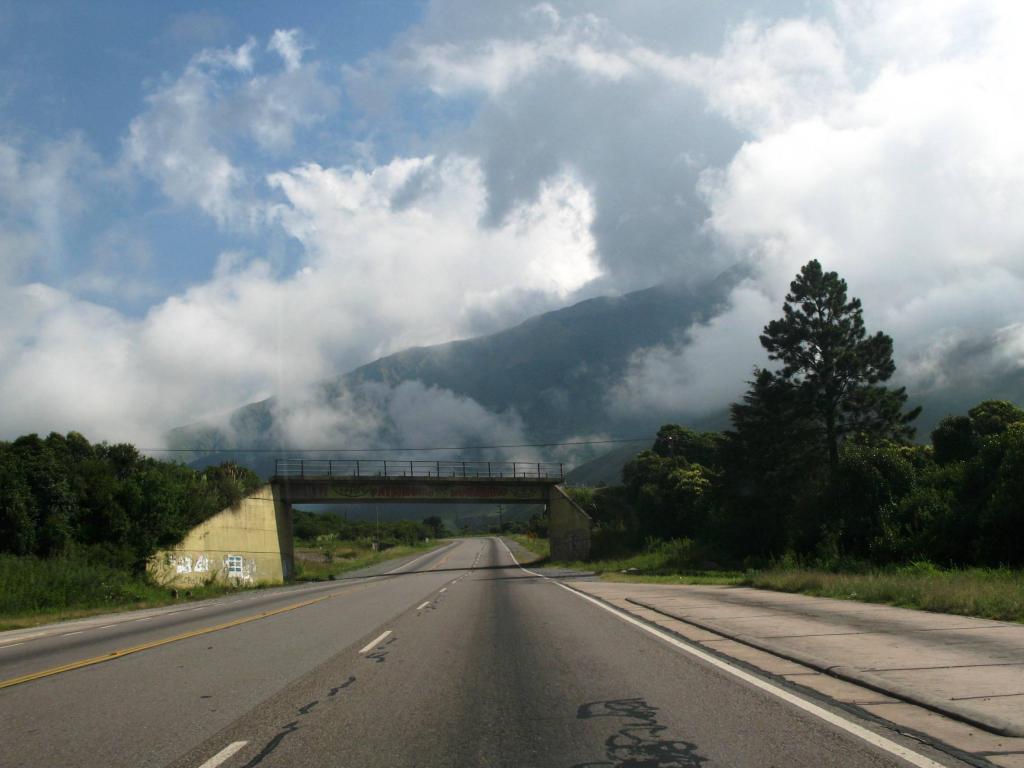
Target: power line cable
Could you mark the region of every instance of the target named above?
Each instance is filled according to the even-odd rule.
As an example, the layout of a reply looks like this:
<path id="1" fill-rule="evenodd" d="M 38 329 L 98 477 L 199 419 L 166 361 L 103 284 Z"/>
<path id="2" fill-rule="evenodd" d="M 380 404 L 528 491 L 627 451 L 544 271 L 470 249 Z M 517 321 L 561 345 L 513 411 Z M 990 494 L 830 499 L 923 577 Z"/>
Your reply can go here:
<path id="1" fill-rule="evenodd" d="M 637 442 L 651 442 L 653 437 L 647 437 L 557 442 L 447 447 L 396 447 L 374 448 L 320 448 L 316 449 L 283 447 L 277 448 L 146 448 L 140 450 L 149 453 L 280 453 L 284 452 L 297 453 L 364 453 L 409 452 L 462 451 L 498 449 L 554 447 L 612 444 L 621 444 Z"/>

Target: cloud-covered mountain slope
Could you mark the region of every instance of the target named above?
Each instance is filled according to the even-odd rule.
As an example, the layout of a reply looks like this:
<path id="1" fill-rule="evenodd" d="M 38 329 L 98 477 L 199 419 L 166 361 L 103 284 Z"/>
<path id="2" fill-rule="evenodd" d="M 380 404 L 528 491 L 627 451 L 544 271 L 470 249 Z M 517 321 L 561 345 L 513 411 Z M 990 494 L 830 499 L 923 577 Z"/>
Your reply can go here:
<path id="1" fill-rule="evenodd" d="M 244 406 L 219 423 L 198 423 L 171 431 L 168 444 L 176 448 L 338 448 L 422 445 L 416 440 L 472 439 L 474 444 L 497 444 L 515 440 L 546 443 L 579 436 L 643 434 L 657 426 L 658 418 L 629 412 L 618 415 L 609 403 L 609 394 L 621 381 L 636 350 L 672 343 L 686 328 L 715 314 L 740 272 L 733 270 L 702 286 L 663 285 L 615 297 L 599 297 L 538 316 L 495 334 L 426 347 L 413 348 L 375 360 L 331 381 L 319 383 L 298 398 L 287 394 Z M 469 428 L 454 434 L 443 422 L 447 420 L 464 418 L 470 402 L 487 415 L 497 415 L 490 432 L 485 418 L 479 432 Z M 401 397 L 403 409 L 396 406 L 400 389 L 416 381 L 418 397 Z M 323 420 L 331 421 L 332 430 L 323 430 Z M 371 413 L 370 425 L 361 422 Z"/>

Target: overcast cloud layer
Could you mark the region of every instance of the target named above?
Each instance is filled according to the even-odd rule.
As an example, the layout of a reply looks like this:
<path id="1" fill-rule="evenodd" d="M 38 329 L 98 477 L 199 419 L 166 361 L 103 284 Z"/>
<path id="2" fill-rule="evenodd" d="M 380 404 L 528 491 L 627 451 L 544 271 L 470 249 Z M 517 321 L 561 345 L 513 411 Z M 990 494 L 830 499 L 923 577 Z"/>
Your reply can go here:
<path id="1" fill-rule="evenodd" d="M 304 403 L 303 385 L 402 348 L 472 335 L 590 295 L 635 289 L 668 279 L 705 280 L 738 261 L 754 265 L 753 276 L 734 289 L 726 312 L 696 327 L 679 329 L 678 344 L 638 351 L 626 378 L 608 393 L 609 411 L 700 415 L 736 399 L 759 356 L 757 333 L 778 310 L 790 278 L 811 257 L 840 272 L 865 303 L 868 325 L 894 335 L 901 378 L 919 391 L 958 385 L 967 360 L 972 382 L 1024 370 L 1024 52 L 1024 12 L 1018 2 L 939 0 L 894 3 L 851 0 L 768 12 L 739 3 L 587 4 L 436 2 L 389 46 L 360 60 L 336 62 L 316 30 L 279 29 L 266 39 L 245 37 L 224 48 L 198 47 L 183 67 L 147 83 L 137 114 L 121 128 L 118 153 L 104 156 L 78 133 L 31 142 L 12 131 L 0 139 L 0 437 L 52 429 L 158 445 L 166 429 L 277 392 L 293 392 L 286 429 L 293 443 L 361 433 L 359 408 L 317 418 L 317 402 Z M 213 228 L 233 245 L 206 254 L 208 269 L 190 288 L 167 293 L 154 275 L 153 245 L 130 222 L 164 206 Z M 445 391 L 408 387 L 377 396 L 379 413 L 434 402 L 459 438 L 470 421 L 517 440 L 523 428 L 514 413 L 486 414 L 477 404 Z M 341 151 L 322 149 L 341 121 L 360 135 Z M 99 232 L 86 243 L 71 236 L 83 220 Z M 132 314 L 121 305 L 130 298 L 145 308 Z M 425 438 L 438 430 L 410 423 Z"/>

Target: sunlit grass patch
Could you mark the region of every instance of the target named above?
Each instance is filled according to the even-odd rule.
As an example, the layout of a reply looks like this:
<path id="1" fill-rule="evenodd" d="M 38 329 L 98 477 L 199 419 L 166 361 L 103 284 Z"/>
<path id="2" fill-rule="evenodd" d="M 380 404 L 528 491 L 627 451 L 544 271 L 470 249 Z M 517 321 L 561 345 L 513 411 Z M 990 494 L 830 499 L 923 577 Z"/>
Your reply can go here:
<path id="1" fill-rule="evenodd" d="M 939 569 L 925 563 L 906 566 L 872 570 L 861 573 L 831 572 L 817 569 L 791 568 L 766 569 L 748 574 L 741 583 L 754 587 L 819 596 L 886 604 L 923 610 L 1009 621 L 1024 622 L 1024 570 L 972 568 L 964 569 Z"/>
<path id="2" fill-rule="evenodd" d="M 369 540 L 358 540 L 354 541 L 332 541 L 314 548 L 296 545 L 295 572 L 295 581 L 320 581 L 335 578 L 345 573 L 365 568 L 387 561 L 419 553 L 423 553 L 442 546 L 446 542 L 438 540 L 427 542 L 420 542 L 414 545 L 398 545 L 379 551 L 374 551 Z M 302 552 L 319 554 L 319 558 L 315 560 L 301 557 Z"/>

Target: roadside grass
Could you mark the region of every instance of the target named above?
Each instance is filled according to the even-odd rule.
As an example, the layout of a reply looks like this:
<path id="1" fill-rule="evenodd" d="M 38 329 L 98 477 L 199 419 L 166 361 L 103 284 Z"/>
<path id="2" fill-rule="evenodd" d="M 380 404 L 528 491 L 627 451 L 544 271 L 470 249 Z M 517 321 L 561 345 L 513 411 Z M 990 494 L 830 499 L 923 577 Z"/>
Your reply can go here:
<path id="1" fill-rule="evenodd" d="M 929 611 L 1024 623 L 1024 571 L 1002 568 L 939 569 L 929 564 L 913 564 L 906 566 L 872 570 L 861 573 L 835 573 L 823 570 L 799 568 L 772 568 L 748 573 L 740 584 L 759 588 L 890 605 Z"/>
<path id="2" fill-rule="evenodd" d="M 279 586 L 260 583 L 244 586 L 216 583 L 179 588 L 176 596 L 169 587 L 156 584 L 144 575 L 74 557 L 43 558 L 0 554 L 0 631 L 20 629 L 97 615 L 156 607 L 211 598 L 243 590 Z M 396 546 L 381 552 L 372 552 L 368 544 L 364 548 L 357 542 L 331 542 L 332 562 L 305 562 L 296 557 L 296 581 L 327 580 L 349 571 L 436 548 L 445 542 L 433 541 L 415 546 Z M 296 541 L 297 555 L 302 544 Z"/>
<path id="3" fill-rule="evenodd" d="M 739 586 L 890 605 L 934 612 L 1024 623 L 1024 570 L 1004 568 L 943 569 L 927 562 L 885 567 L 868 567 L 837 571 L 793 565 L 780 565 L 746 571 L 700 568 L 693 543 L 677 541 L 660 543 L 643 552 L 621 557 L 552 564 L 575 570 L 594 572 L 606 581 L 671 584 L 711 584 Z"/>
<path id="4" fill-rule="evenodd" d="M 539 557 L 533 563 L 537 565 L 551 565 L 566 569 L 594 573 L 606 580 L 624 582 L 715 584 L 739 584 L 745 576 L 741 571 L 710 570 L 697 567 L 694 563 L 696 555 L 690 542 L 671 542 L 663 543 L 645 552 L 618 557 L 597 559 L 585 561 L 554 561 L 550 559 L 550 540 L 543 538 L 532 538 L 517 534 L 502 534 L 506 538 L 511 539 Z"/>
<path id="5" fill-rule="evenodd" d="M 397 545 L 381 551 L 373 551 L 368 540 L 346 541 L 342 540 L 323 543 L 295 541 L 295 581 L 319 581 L 330 580 L 348 572 L 372 566 L 387 561 L 419 553 L 424 553 L 444 545 L 448 541 L 442 540 L 433 540 L 412 545 Z M 319 560 L 309 559 L 319 554 Z"/>
<path id="6" fill-rule="evenodd" d="M 530 562 L 538 563 L 541 560 L 545 560 L 550 557 L 550 543 L 548 539 L 527 536 L 522 534 L 501 534 L 502 537 L 511 540 L 538 557 Z"/>
<path id="7" fill-rule="evenodd" d="M 75 558 L 39 558 L 31 556 L 0 555 L 0 631 L 23 628 L 59 621 L 113 612 L 161 606 L 184 601 L 203 599 L 239 590 L 235 586 L 219 584 L 196 586 L 180 591 L 176 599 L 171 591 L 131 572 Z"/>
<path id="8" fill-rule="evenodd" d="M 682 584 L 717 584 L 736 585 L 741 584 L 746 575 L 740 571 L 720 570 L 699 568 L 687 560 L 682 560 L 667 547 L 623 557 L 558 563 L 559 567 L 582 571 L 592 571 L 606 581 L 623 582 Z"/>

